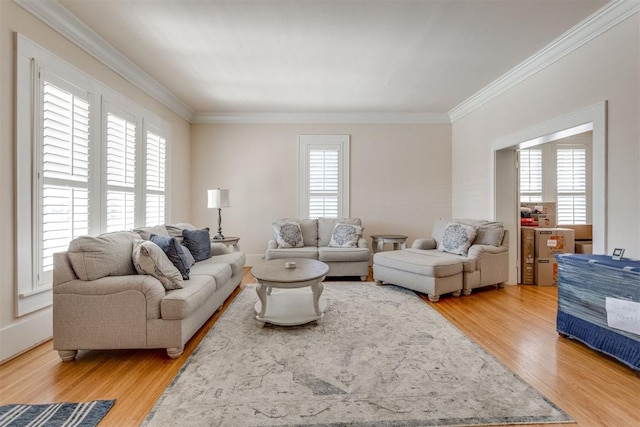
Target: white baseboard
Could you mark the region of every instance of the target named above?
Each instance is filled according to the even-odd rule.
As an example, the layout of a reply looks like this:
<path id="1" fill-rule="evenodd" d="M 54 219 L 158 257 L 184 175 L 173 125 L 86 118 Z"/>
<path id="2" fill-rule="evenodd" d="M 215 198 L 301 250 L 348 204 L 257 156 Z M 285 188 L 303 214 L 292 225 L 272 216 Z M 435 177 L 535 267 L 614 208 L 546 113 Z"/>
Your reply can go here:
<path id="1" fill-rule="evenodd" d="M 48 340 L 52 337 L 52 308 L 47 308 L 27 317 L 25 320 L 20 320 L 0 330 L 0 363 L 10 359 Z"/>

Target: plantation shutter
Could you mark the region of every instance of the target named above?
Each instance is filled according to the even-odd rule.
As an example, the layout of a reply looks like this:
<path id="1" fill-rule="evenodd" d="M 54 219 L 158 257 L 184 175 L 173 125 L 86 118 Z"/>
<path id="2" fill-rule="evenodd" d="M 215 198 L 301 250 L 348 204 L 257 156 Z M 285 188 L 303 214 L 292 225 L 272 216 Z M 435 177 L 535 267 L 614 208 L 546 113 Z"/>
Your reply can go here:
<path id="1" fill-rule="evenodd" d="M 520 202 L 542 202 L 542 150 L 538 149 L 519 150 Z"/>
<path id="2" fill-rule="evenodd" d="M 132 118 L 126 117 L 122 113 L 118 115 L 112 112 L 107 112 L 106 151 L 106 182 L 107 186 L 106 205 L 106 228 L 108 232 L 130 229 L 135 227 L 135 187 L 136 165 L 136 124 Z"/>
<path id="3" fill-rule="evenodd" d="M 334 218 L 338 217 L 339 183 L 339 149 L 329 148 L 327 149 L 310 149 L 309 154 L 309 218 L 329 217 Z"/>
<path id="4" fill-rule="evenodd" d="M 556 152 L 557 166 L 557 220 L 558 224 L 587 224 L 587 192 L 586 148 L 562 148 L 558 147 Z"/>
<path id="5" fill-rule="evenodd" d="M 166 139 L 163 137 L 151 131 L 146 131 L 146 163 L 145 196 L 146 216 L 145 220 L 146 226 L 160 225 L 165 223 L 165 174 L 166 152 Z"/>
<path id="6" fill-rule="evenodd" d="M 38 285 L 50 285 L 53 263 L 53 253 L 66 250 L 70 241 L 74 238 L 88 233 L 89 225 L 89 178 L 90 94 L 50 74 L 44 78 L 42 96 L 42 124 L 41 169 L 37 176 L 40 200 L 39 207 L 40 242 L 38 266 Z"/>

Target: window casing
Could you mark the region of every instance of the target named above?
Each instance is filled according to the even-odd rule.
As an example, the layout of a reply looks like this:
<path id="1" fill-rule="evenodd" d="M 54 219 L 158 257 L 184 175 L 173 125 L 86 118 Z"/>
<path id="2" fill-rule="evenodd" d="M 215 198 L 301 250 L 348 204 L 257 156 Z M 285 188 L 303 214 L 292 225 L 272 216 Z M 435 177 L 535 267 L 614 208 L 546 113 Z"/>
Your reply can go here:
<path id="1" fill-rule="evenodd" d="M 18 258 L 17 277 L 17 316 L 51 305 L 53 253 L 65 250 L 72 239 L 81 235 L 91 235 L 165 222 L 165 192 L 167 140 L 169 136 L 168 126 L 164 121 L 88 76 L 22 36 L 17 37 L 16 110 L 18 119 L 16 135 L 17 186 Z"/>
<path id="2" fill-rule="evenodd" d="M 299 161 L 299 191 L 298 218 L 313 218 L 326 217 L 337 218 L 349 216 L 349 135 L 300 135 L 298 143 Z"/>

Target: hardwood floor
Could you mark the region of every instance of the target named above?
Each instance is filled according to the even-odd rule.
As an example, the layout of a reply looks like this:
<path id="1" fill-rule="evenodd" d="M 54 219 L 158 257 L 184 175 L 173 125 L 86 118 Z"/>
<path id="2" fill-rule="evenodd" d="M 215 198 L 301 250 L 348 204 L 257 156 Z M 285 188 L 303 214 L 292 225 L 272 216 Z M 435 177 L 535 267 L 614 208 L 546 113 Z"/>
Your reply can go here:
<path id="1" fill-rule="evenodd" d="M 580 426 L 640 426 L 640 380 L 631 369 L 574 341 L 559 337 L 555 330 L 556 287 L 508 286 L 502 289 L 489 288 L 477 291 L 467 297 L 444 297 L 436 304 L 424 300 L 551 401 L 574 417 Z M 163 350 L 81 351 L 75 362 L 61 362 L 50 341 L 0 366 L 0 404 L 17 403 L 44 403 L 56 401 L 83 401 L 95 399 L 117 399 L 116 403 L 100 426 L 138 426 L 190 355 L 228 305 L 228 300 L 221 311 L 217 312 L 186 346 L 185 352 L 179 359 L 169 360 Z M 254 281 L 246 269 L 243 285 Z"/>

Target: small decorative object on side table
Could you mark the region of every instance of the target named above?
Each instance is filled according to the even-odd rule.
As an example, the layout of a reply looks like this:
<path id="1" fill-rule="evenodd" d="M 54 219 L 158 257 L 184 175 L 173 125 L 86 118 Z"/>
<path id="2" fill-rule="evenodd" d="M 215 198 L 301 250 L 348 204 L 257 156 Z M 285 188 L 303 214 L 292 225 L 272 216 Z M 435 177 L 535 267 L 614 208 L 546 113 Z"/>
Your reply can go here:
<path id="1" fill-rule="evenodd" d="M 376 235 L 371 235 L 372 241 L 372 248 L 374 253 L 378 252 L 383 251 L 385 243 L 392 243 L 394 250 L 402 249 L 406 249 L 406 241 L 408 236 L 404 235 L 390 234 L 380 234 Z"/>
<path id="2" fill-rule="evenodd" d="M 240 239 L 239 237 L 226 237 L 221 239 L 212 237 L 211 240 L 210 238 L 211 243 L 222 243 L 229 247 L 229 246 L 233 247 L 234 251 L 238 252 L 240 249 L 239 250 L 239 245 L 238 243 Z"/>

